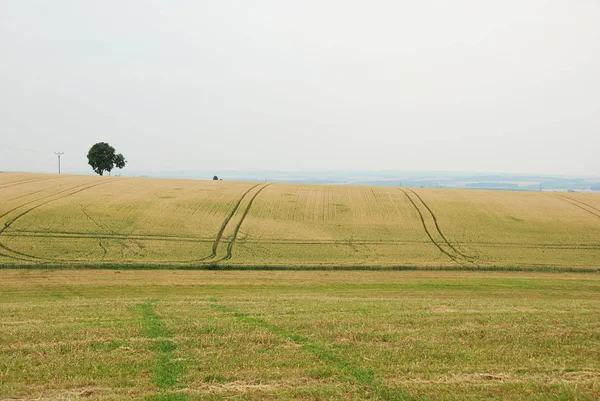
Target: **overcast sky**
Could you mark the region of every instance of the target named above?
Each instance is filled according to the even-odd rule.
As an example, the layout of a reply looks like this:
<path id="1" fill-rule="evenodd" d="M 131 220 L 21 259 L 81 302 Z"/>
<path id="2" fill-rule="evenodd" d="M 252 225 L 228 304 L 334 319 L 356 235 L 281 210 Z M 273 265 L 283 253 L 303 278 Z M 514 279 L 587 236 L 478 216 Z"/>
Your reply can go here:
<path id="1" fill-rule="evenodd" d="M 63 172 L 91 171 L 86 158 L 89 147 L 99 141 L 110 142 L 129 162 L 124 172 L 188 170 L 266 169 L 273 170 L 302 169 L 435 170 L 600 175 L 600 0 L 515 0 L 493 1 L 469 0 L 426 1 L 410 0 L 197 1 L 101 0 L 0 0 L 0 170 L 56 171 L 55 151 L 63 151 Z"/>

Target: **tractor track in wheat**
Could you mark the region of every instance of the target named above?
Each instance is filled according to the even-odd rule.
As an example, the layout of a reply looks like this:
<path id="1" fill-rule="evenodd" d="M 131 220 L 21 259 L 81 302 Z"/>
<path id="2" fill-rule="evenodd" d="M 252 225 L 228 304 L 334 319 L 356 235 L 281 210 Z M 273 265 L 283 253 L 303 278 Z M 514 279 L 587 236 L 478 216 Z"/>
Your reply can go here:
<path id="1" fill-rule="evenodd" d="M 11 202 L 15 200 L 30 196 L 35 194 L 49 190 L 50 188 L 43 188 L 43 189 L 32 192 L 29 192 L 25 194 L 11 198 L 6 200 L 6 202 Z"/>
<path id="2" fill-rule="evenodd" d="M 83 183 L 85 184 L 80 184 L 60 191 L 55 193 L 44 196 L 21 204 L 7 211 L 0 215 L 0 219 L 15 211 L 23 207 L 40 201 L 46 199 L 54 197 L 63 193 L 71 191 L 75 189 L 83 187 L 88 184 Z M 2 232 L 1 228 L 0 230 L 0 234 Z M 56 198 L 59 199 L 61 198 Z"/>
<path id="3" fill-rule="evenodd" d="M 100 238 L 105 239 L 146 241 L 202 243 L 213 242 L 215 238 L 197 237 L 191 237 L 151 234 L 120 234 L 71 232 L 55 231 L 40 231 L 12 229 L 2 234 L 6 237 L 20 237 L 50 239 L 95 239 Z M 600 244 L 586 243 L 563 243 L 559 244 L 549 243 L 529 243 L 525 244 L 516 242 L 468 242 L 464 245 L 472 246 L 501 248 L 506 247 L 524 249 L 546 248 L 551 249 L 600 249 Z M 244 240 L 246 244 L 291 245 L 347 245 L 349 240 L 324 240 L 308 239 L 304 240 L 269 238 Z M 408 246 L 429 243 L 431 241 L 405 240 L 384 240 L 352 239 L 352 243 L 358 245 L 375 245 L 388 246 L 401 245 Z"/>
<path id="4" fill-rule="evenodd" d="M 119 180 L 112 180 L 114 181 L 102 182 L 85 186 L 86 184 L 76 186 L 67 190 L 61 191 L 58 193 L 51 195 L 56 198 L 45 201 L 23 211 L 16 216 L 4 223 L 4 224 L 0 229 L 0 236 L 16 221 L 36 209 L 47 204 L 63 199 L 89 189 L 102 185 L 117 181 Z M 39 260 L 52 260 L 54 259 L 41 258 L 31 255 L 30 255 L 17 251 L 11 249 L 0 242 L 0 247 L 5 251 L 11 252 L 18 255 Z M 11 212 L 35 202 L 36 201 L 31 201 L 14 208 L 8 212 L 4 213 L 1 217 L 5 216 Z M 65 195 L 56 197 L 56 196 L 69 191 L 73 191 Z M 46 197 L 36 200 L 37 201 L 45 199 L 52 196 L 46 196 Z"/>
<path id="5" fill-rule="evenodd" d="M 566 196 L 564 196 L 553 194 L 554 198 L 560 199 L 577 207 L 596 217 L 600 218 L 600 210 L 582 201 Z M 591 209 L 593 210 L 588 210 Z"/>
<path id="6" fill-rule="evenodd" d="M 600 209 L 596 208 L 596 207 L 589 204 L 581 200 L 570 197 L 565 195 L 564 198 L 570 199 L 576 202 L 586 206 L 590 208 L 599 213 L 600 213 Z"/>
<path id="7" fill-rule="evenodd" d="M 233 243 L 237 237 L 241 226 L 249 211 L 257 195 L 270 184 L 266 184 L 255 193 L 250 200 L 240 220 L 234 229 L 232 239 L 228 244 L 226 256 L 216 261 L 210 261 L 216 256 L 218 248 L 222 240 L 222 237 L 226 228 L 238 210 L 242 202 L 250 192 L 261 184 L 256 184 L 248 189 L 240 196 L 223 222 L 217 236 L 213 242 L 211 254 L 199 260 L 195 260 L 165 261 L 173 263 L 192 263 L 199 262 L 216 263 L 232 258 Z M 0 248 L 12 253 L 28 259 L 20 259 L 30 261 L 32 259 L 41 261 L 62 262 L 76 262 L 76 259 L 41 258 L 37 256 L 14 250 L 0 243 Z M 19 218 L 33 210 L 48 203 L 55 201 L 74 194 L 80 191 L 93 187 L 93 185 L 82 189 L 59 198 L 52 199 L 27 210 L 8 222 L 0 234 Z M 88 235 L 72 236 L 69 238 L 100 239 L 97 234 L 93 235 Z M 115 235 L 108 232 L 103 238 L 110 239 L 114 239 Z M 158 237 L 157 240 L 167 240 L 180 241 L 177 237 L 168 239 Z M 107 251 L 101 243 L 99 245 L 104 251 L 103 262 L 105 259 Z M 13 209 L 13 211 L 28 204 L 35 202 L 31 201 Z M 122 239 L 131 239 L 127 235 Z M 193 242 L 200 242 L 197 239 Z M 10 255 L 1 255 L 10 257 Z"/>
<path id="8" fill-rule="evenodd" d="M 426 234 L 430 240 L 430 242 L 434 244 L 438 249 L 442 253 L 448 257 L 456 263 L 462 266 L 466 265 L 455 256 L 445 250 L 433 237 L 428 228 L 423 215 L 421 211 L 417 205 L 414 201 L 404 189 L 398 188 L 402 192 L 403 192 L 406 197 L 412 205 L 417 212 L 421 221 L 423 227 Z"/>
<path id="9" fill-rule="evenodd" d="M 212 259 L 216 257 L 217 253 L 218 247 L 222 239 L 222 237 L 229 223 L 239 208 L 241 203 L 248 194 L 255 188 L 261 184 L 256 184 L 244 192 L 236 201 L 233 207 L 229 213 L 223 221 L 214 241 L 213 242 L 211 250 L 211 254 L 200 259 L 199 261 L 203 261 Z"/>
<path id="10" fill-rule="evenodd" d="M 228 244 L 227 249 L 227 255 L 221 260 L 228 260 L 232 258 L 232 253 L 234 244 L 236 240 L 241 227 L 247 216 L 251 208 L 254 201 L 259 194 L 266 188 L 272 184 L 268 183 L 263 186 L 253 195 L 248 204 L 242 215 L 240 220 L 236 226 L 235 226 L 232 238 Z"/>
<path id="11" fill-rule="evenodd" d="M 428 211 L 432 218 L 434 222 L 435 227 L 440 236 L 447 245 L 457 254 L 463 258 L 471 262 L 475 263 L 477 261 L 472 257 L 465 254 L 459 250 L 452 244 L 451 244 L 443 233 L 439 225 L 438 220 L 436 216 L 433 211 L 427 204 L 416 192 L 411 189 L 406 189 L 414 194 Z"/>
<path id="12" fill-rule="evenodd" d="M 38 178 L 12 182 L 0 185 L 0 189 L 23 185 L 30 183 L 49 180 L 61 178 L 63 177 L 51 177 L 49 178 L 45 177 L 43 178 Z"/>
<path id="13" fill-rule="evenodd" d="M 105 239 L 137 240 L 146 241 L 163 241 L 186 242 L 200 242 L 204 243 L 208 242 L 213 243 L 215 238 L 171 235 L 149 234 L 123 234 L 111 232 L 107 233 L 76 232 L 56 231 L 40 231 L 30 230 L 12 229 L 11 231 L 4 233 L 5 236 L 43 238 L 66 238 L 83 239 L 101 237 Z"/>

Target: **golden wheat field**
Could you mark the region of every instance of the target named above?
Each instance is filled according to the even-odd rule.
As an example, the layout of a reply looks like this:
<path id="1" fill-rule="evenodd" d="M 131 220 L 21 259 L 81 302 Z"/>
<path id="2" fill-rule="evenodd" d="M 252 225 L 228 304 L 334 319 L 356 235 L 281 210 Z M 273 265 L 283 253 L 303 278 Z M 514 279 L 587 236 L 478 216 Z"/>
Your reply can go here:
<path id="1" fill-rule="evenodd" d="M 525 192 L 242 182 L 9 173 L 0 173 L 0 265 L 7 267 L 30 266 L 91 266 L 287 268 L 396 268 L 519 269 L 600 271 L 600 194 Z"/>

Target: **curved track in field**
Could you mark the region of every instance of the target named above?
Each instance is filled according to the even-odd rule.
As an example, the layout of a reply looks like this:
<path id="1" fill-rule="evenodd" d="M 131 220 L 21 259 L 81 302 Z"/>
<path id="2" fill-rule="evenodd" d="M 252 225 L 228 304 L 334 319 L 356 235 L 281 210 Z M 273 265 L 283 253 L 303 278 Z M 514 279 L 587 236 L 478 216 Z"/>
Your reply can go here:
<path id="1" fill-rule="evenodd" d="M 15 229 L 3 233 L 4 236 L 37 238 L 92 239 L 100 238 L 108 240 L 112 239 L 121 240 L 153 241 L 201 243 L 214 242 L 214 238 L 170 235 L 166 234 L 133 234 L 105 233 L 101 234 L 84 232 L 40 231 Z M 574 243 L 569 244 L 563 243 L 541 243 L 495 242 L 470 242 L 466 245 L 500 248 L 505 247 L 530 249 L 540 248 L 557 249 L 600 249 L 600 244 L 584 243 L 580 244 Z M 251 239 L 244 241 L 249 244 L 290 245 L 348 245 L 348 240 L 321 240 L 307 239 L 303 240 L 272 238 L 262 238 L 260 239 Z M 430 243 L 430 241 L 408 240 L 373 240 L 353 239 L 352 243 L 358 245 L 410 245 Z"/>
<path id="2" fill-rule="evenodd" d="M 451 251 L 445 250 L 442 244 L 435 240 L 429 228 L 428 227 L 422 212 L 415 201 L 411 197 L 408 191 L 401 188 L 397 188 L 404 194 L 418 214 L 425 232 L 430 240 L 438 249 L 442 253 L 461 266 L 476 265 L 472 260 L 464 257 L 461 253 L 457 252 L 453 246 L 451 246 L 439 229 L 439 225 L 437 224 L 437 220 L 430 208 L 426 206 L 424 202 L 421 201 L 431 215 L 431 216 L 435 223 L 436 230 L 443 240 L 443 245 L 446 245 L 450 247 Z M 412 193 L 419 199 L 420 199 L 414 191 L 408 190 Z"/>
<path id="3" fill-rule="evenodd" d="M 596 217 L 600 218 L 600 210 L 590 205 L 585 202 L 566 196 L 559 195 L 555 194 L 552 195 L 556 198 L 560 199 L 577 207 Z"/>
<path id="4" fill-rule="evenodd" d="M 164 241 L 198 242 L 214 242 L 214 237 L 199 237 L 178 235 L 162 234 L 122 234 L 110 231 L 104 234 L 100 234 L 88 232 L 54 231 L 43 231 L 19 229 L 12 229 L 10 232 L 6 232 L 4 236 L 40 237 L 38 238 L 81 238 L 79 239 L 102 237 L 108 239 L 112 237 L 125 240 Z"/>
<path id="5" fill-rule="evenodd" d="M 400 188 L 398 190 L 402 191 L 417 212 L 421 221 L 423 227 L 426 234 L 430 240 L 430 242 L 434 244 L 438 249 L 441 252 L 452 260 L 458 264 L 463 265 L 457 258 L 449 253 L 438 244 L 433 237 L 430 232 L 426 224 L 425 220 L 421 211 L 413 200 L 408 194 L 407 192 Z"/>
<path id="6" fill-rule="evenodd" d="M 586 206 L 590 208 L 599 213 L 600 213 L 600 209 L 596 208 L 596 207 L 589 204 L 585 202 L 575 198 L 569 197 L 565 195 L 564 198 L 567 198 L 572 200 L 576 202 Z"/>
<path id="7" fill-rule="evenodd" d="M 49 191 L 47 190 L 53 189 L 50 187 L 48 188 L 46 188 L 32 192 L 27 193 L 22 195 L 11 198 L 6 200 L 6 202 L 9 202 L 26 197 L 42 192 Z"/>
<path id="8" fill-rule="evenodd" d="M 41 181 L 45 179 L 38 178 L 36 179 L 32 179 L 17 181 L 11 182 L 4 184 L 0 185 L 0 189 L 6 188 L 23 185 L 32 182 Z"/>
<path id="9" fill-rule="evenodd" d="M 7 221 L 0 229 L 0 236 L 16 221 L 36 209 L 52 202 L 63 199 L 94 187 L 118 181 L 119 180 L 111 180 L 113 181 L 102 182 L 90 185 L 86 184 L 82 184 L 36 200 L 27 202 L 18 206 L 3 214 L 0 218 L 5 216 L 12 212 L 35 202 L 53 197 L 55 199 L 51 199 L 38 204 L 23 211 L 16 216 Z M 6 251 L 20 256 L 38 260 L 51 261 L 54 259 L 41 258 L 13 250 L 1 243 L 1 237 L 0 239 L 0 248 Z M 1 256 L 15 259 L 18 258 L 3 252 Z M 59 195 L 71 191 L 71 192 L 65 195 L 56 197 Z"/>
<path id="10" fill-rule="evenodd" d="M 233 259 L 235 244 L 243 246 L 244 251 L 252 253 L 257 249 L 271 245 L 305 245 L 308 251 L 319 245 L 349 245 L 347 240 L 327 239 L 293 239 L 277 238 L 276 234 L 270 238 L 245 236 L 241 229 L 259 194 L 271 184 L 261 183 L 237 190 L 237 198 L 223 209 L 221 205 L 215 210 L 223 219 L 215 235 L 194 236 L 193 233 L 181 235 L 169 234 L 131 234 L 114 232 L 95 221 L 93 213 L 82 210 L 87 217 L 104 232 L 99 233 L 55 231 L 51 228 L 44 230 L 13 228 L 14 223 L 32 211 L 46 204 L 74 195 L 79 192 L 114 181 L 104 182 L 91 185 L 89 181 L 66 189 L 54 186 L 19 196 L 14 199 L 37 195 L 40 197 L 34 200 L 23 199 L 21 204 L 3 213 L 0 218 L 6 218 L 6 223 L 0 223 L 0 256 L 17 261 L 35 264 L 47 264 L 70 263 L 74 264 L 95 263 L 135 264 L 139 263 L 190 266 L 213 265 Z M 443 254 L 434 253 L 434 257 L 448 258 L 460 266 L 471 268 L 495 263 L 490 260 L 482 261 L 462 250 L 471 247 L 493 248 L 554 249 L 560 251 L 577 250 L 588 258 L 600 249 L 600 244 L 588 243 L 517 243 L 514 238 L 502 243 L 450 241 L 443 231 L 444 220 L 439 220 L 434 211 L 415 190 L 405 188 L 398 188 L 408 200 L 411 208 L 416 210 L 426 235 L 417 240 L 387 239 L 352 239 L 350 246 L 357 245 L 408 246 L 415 244 L 428 247 L 432 244 Z M 169 244 L 157 244 L 167 250 L 161 253 L 137 254 L 119 255 L 114 252 L 115 245 L 125 241 L 161 241 L 180 242 L 191 255 L 169 254 Z M 47 247 L 55 241 L 81 239 L 77 249 L 80 254 L 68 253 L 65 259 L 37 256 L 27 252 L 45 254 L 40 251 L 31 251 L 19 244 L 36 243 L 35 237 L 39 243 L 48 237 Z M 600 218 L 600 210 L 588 203 L 565 195 L 554 194 L 550 195 Z M 23 242 L 7 242 L 10 247 L 1 242 L 8 237 L 31 237 Z M 198 259 L 199 249 L 208 255 Z M 183 257 L 179 260 L 165 260 L 160 257 L 174 258 Z M 47 190 L 55 190 L 54 194 L 42 193 Z M 398 196 L 403 197 L 397 193 L 394 197 L 397 203 Z M 564 204 L 565 210 L 574 210 Z M 97 246 L 92 240 L 99 241 Z M 328 205 L 324 201 L 323 209 Z M 187 256 L 194 259 L 183 259 Z M 93 251 L 85 253 L 89 248 Z M 31 182 L 40 180 L 27 180 Z"/>
<path id="11" fill-rule="evenodd" d="M 74 190 L 74 189 L 82 187 L 89 184 L 85 184 L 81 184 L 65 189 L 52 194 L 39 198 L 26 202 L 13 208 L 0 215 L 0 218 L 2 218 L 16 210 L 33 203 L 38 202 L 42 200 L 57 196 L 57 195 Z M 0 229 L 0 234 L 2 233 L 3 229 Z M 61 198 L 56 198 L 59 199 Z"/>
<path id="12" fill-rule="evenodd" d="M 153 263 L 193 263 L 202 262 L 206 264 L 211 264 L 230 259 L 232 255 L 233 245 L 236 240 L 242 224 L 247 216 L 254 201 L 260 192 L 271 184 L 269 183 L 260 188 L 251 198 L 240 219 L 234 228 L 233 235 L 227 246 L 227 254 L 219 260 L 210 260 L 215 258 L 225 230 L 238 210 L 241 204 L 251 191 L 262 184 L 257 184 L 248 189 L 238 198 L 233 207 L 224 220 L 213 242 L 211 254 L 201 259 L 183 260 L 158 260 Z M 139 240 L 152 239 L 160 241 L 181 241 L 182 237 L 175 236 L 145 235 L 120 235 L 107 231 L 100 226 L 107 233 L 102 235 L 87 233 L 72 233 L 66 232 L 57 234 L 30 232 L 32 237 L 77 238 L 85 239 L 128 240 L 134 239 Z M 0 248 L 13 254 L 13 256 L 2 253 L 0 255 L 10 258 L 30 262 L 34 261 L 45 262 L 82 262 L 81 259 L 46 258 L 33 255 L 9 248 L 0 242 Z M 49 200 L 28 209 L 9 221 L 0 232 L 0 234 L 18 219 L 35 209 L 44 205 L 104 183 L 83 188 L 60 197 Z M 34 201 L 27 202 L 10 210 L 4 215 L 35 202 L 73 190 L 78 187 L 74 187 Z M 99 246 L 103 249 L 102 261 L 111 262 L 106 260 L 107 250 L 100 241 Z M 208 242 L 208 239 L 189 238 L 190 242 Z M 18 232 L 11 232 L 10 236 L 23 236 Z M 91 217 L 84 211 L 85 216 Z M 122 260 L 113 260 L 117 263 Z"/>
<path id="13" fill-rule="evenodd" d="M 268 187 L 272 183 L 269 183 L 260 188 L 252 197 L 240 220 L 234 229 L 233 236 L 227 247 L 227 253 L 223 260 L 228 260 L 232 258 L 232 253 L 234 244 L 236 240 L 241 227 L 251 208 L 254 201 L 261 191 Z"/>
<path id="14" fill-rule="evenodd" d="M 476 260 L 472 257 L 463 253 L 450 243 L 443 233 L 440 227 L 436 216 L 430 207 L 425 202 L 416 192 L 411 189 L 406 189 L 415 195 L 425 207 L 428 211 L 432 218 L 434 222 L 435 227 L 440 236 L 447 245 L 457 254 L 468 261 L 475 262 Z"/>
<path id="15" fill-rule="evenodd" d="M 198 260 L 199 261 L 203 261 L 215 258 L 217 254 L 218 247 L 220 243 L 225 230 L 231 220 L 239 208 L 240 205 L 244 198 L 255 188 L 261 184 L 256 184 L 244 192 L 238 199 L 235 203 L 233 207 L 222 223 L 220 228 L 212 245 L 211 254 Z"/>
<path id="16" fill-rule="evenodd" d="M 38 182 L 41 181 L 45 181 L 64 178 L 65 177 L 44 177 L 42 178 L 37 178 L 25 180 L 11 182 L 4 184 L 0 184 L 0 189 L 6 188 L 23 185 L 30 183 Z"/>

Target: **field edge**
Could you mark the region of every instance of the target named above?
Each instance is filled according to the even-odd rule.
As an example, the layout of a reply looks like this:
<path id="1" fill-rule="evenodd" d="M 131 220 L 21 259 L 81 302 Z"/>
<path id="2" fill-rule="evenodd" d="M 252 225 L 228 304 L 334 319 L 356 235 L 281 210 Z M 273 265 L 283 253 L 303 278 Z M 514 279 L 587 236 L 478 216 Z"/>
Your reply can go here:
<path id="1" fill-rule="evenodd" d="M 530 267 L 516 266 L 466 266 L 458 265 L 436 266 L 417 266 L 407 265 L 385 266 L 360 266 L 338 265 L 305 265 L 301 266 L 271 265 L 225 265 L 221 264 L 183 265 L 143 264 L 82 264 L 72 265 L 50 264 L 0 264 L 0 270 L 41 270 L 45 269 L 54 270 L 132 270 L 179 270 L 183 271 L 192 270 L 233 271 L 463 271 L 476 272 L 480 271 L 519 272 L 554 273 L 600 273 L 600 267 L 535 266 Z"/>

